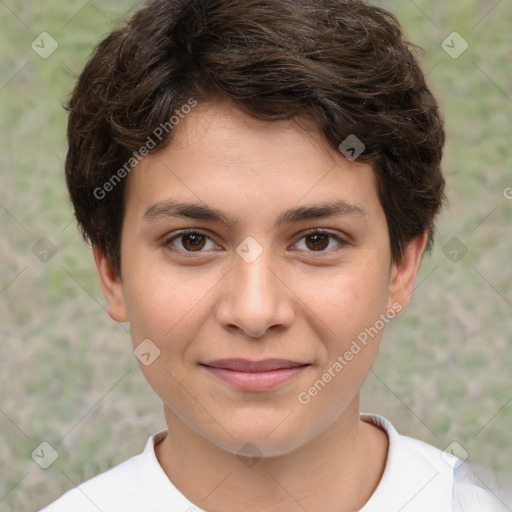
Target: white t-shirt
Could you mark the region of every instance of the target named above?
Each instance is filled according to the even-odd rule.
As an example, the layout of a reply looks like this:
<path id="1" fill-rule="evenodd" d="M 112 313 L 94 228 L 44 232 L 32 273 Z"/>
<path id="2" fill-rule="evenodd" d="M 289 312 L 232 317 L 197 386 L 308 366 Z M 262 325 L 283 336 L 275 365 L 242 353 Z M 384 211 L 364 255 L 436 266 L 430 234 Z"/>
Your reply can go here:
<path id="1" fill-rule="evenodd" d="M 388 420 L 378 415 L 362 414 L 360 418 L 379 427 L 387 433 L 389 440 L 389 448 L 384 473 L 375 491 L 360 512 L 505 512 L 511 510 L 482 484 L 475 483 L 471 477 L 471 471 L 463 469 L 468 463 L 457 457 L 418 440 L 400 435 Z M 206 512 L 182 495 L 169 479 L 158 462 L 154 447 L 166 434 L 165 430 L 150 437 L 142 453 L 72 489 L 40 512 Z"/>

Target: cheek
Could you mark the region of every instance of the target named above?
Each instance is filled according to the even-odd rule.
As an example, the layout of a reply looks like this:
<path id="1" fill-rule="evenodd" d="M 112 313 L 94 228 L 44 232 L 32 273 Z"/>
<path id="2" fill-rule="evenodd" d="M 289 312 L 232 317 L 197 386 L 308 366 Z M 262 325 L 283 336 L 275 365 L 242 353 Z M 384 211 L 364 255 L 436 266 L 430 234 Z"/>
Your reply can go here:
<path id="1" fill-rule="evenodd" d="M 143 267 L 152 269 L 150 271 L 132 268 L 130 274 L 131 278 L 125 285 L 125 300 L 131 325 L 132 335 L 135 344 L 144 338 L 153 336 L 166 344 L 168 338 L 174 338 L 185 326 L 189 330 L 194 324 L 194 320 L 201 311 L 201 303 L 215 283 L 214 276 L 205 275 L 192 277 L 188 274 L 174 270 L 168 265 L 164 265 L 160 262 L 149 261 Z"/>
<path id="2" fill-rule="evenodd" d="M 165 402 L 168 396 L 173 396 L 175 402 L 180 403 L 187 397 L 182 397 L 179 382 L 186 382 L 186 373 L 189 369 L 189 363 L 194 357 L 194 339 L 205 314 L 201 298 L 205 296 L 205 291 L 196 286 L 188 286 L 177 277 L 162 279 L 158 276 L 150 276 L 146 274 L 143 279 L 131 281 L 125 288 L 125 293 L 135 357 L 139 360 L 139 366 L 146 380 L 160 398 Z"/>
<path id="3" fill-rule="evenodd" d="M 326 422 L 335 421 L 339 415 L 356 397 L 375 360 L 383 330 L 387 324 L 381 317 L 387 310 L 387 274 L 383 268 L 374 268 L 364 272 L 351 271 L 334 273 L 328 281 L 328 286 L 310 295 L 309 309 L 316 315 L 317 334 L 324 347 L 323 357 L 319 358 L 317 372 L 298 397 L 299 403 L 308 408 L 309 416 L 326 419 L 316 427 L 321 430 Z"/>
<path id="4" fill-rule="evenodd" d="M 192 275 L 171 269 L 168 265 L 159 266 L 153 263 L 151 272 L 139 272 L 140 279 L 134 277 L 125 287 L 126 304 L 130 320 L 131 334 L 135 356 L 139 352 L 147 353 L 146 345 L 155 353 L 157 357 L 139 357 L 139 365 L 146 379 L 155 392 L 167 403 L 167 398 L 172 395 L 174 404 L 186 403 L 180 384 L 188 381 L 190 372 L 193 368 L 200 354 L 201 344 L 197 343 L 211 316 L 212 303 L 219 277 L 216 273 L 196 272 Z M 131 276 L 137 275 L 134 271 Z"/>
<path id="5" fill-rule="evenodd" d="M 323 322 L 330 333 L 329 339 L 334 339 L 334 345 L 346 343 L 348 338 L 356 336 L 361 330 L 374 324 L 381 313 L 385 313 L 388 301 L 388 289 L 387 268 L 382 265 L 362 265 L 357 268 L 353 267 L 334 271 L 327 277 L 322 278 L 321 285 L 315 286 L 315 278 L 303 280 L 303 291 L 304 301 L 307 305 Z"/>

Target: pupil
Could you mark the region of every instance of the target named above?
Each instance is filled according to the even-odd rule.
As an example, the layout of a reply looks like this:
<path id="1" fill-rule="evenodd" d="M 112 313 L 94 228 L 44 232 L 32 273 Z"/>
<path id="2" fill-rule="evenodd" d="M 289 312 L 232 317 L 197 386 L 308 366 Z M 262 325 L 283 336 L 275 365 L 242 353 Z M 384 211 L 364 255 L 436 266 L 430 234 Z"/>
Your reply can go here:
<path id="1" fill-rule="evenodd" d="M 312 244 L 307 243 L 308 248 L 314 250 L 322 250 L 326 248 L 328 246 L 329 242 L 328 236 L 324 234 L 314 234 L 308 236 L 307 241 L 312 241 Z"/>
<path id="2" fill-rule="evenodd" d="M 200 249 L 204 247 L 205 241 L 203 235 L 193 234 L 189 234 L 184 237 L 184 241 L 183 243 L 184 247 L 188 250 L 195 250 Z"/>

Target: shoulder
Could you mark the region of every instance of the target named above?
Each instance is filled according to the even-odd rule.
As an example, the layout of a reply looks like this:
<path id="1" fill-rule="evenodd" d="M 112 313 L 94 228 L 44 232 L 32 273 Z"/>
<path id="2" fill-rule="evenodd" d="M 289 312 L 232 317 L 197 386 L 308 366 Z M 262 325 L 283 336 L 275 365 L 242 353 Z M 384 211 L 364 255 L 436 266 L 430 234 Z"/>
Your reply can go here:
<path id="1" fill-rule="evenodd" d="M 134 475 L 141 472 L 137 469 L 142 465 L 142 454 L 131 458 L 111 469 L 75 487 L 67 492 L 57 500 L 42 510 L 41 512 L 61 512 L 72 510 L 79 512 L 85 512 L 102 510 L 107 506 L 111 506 L 115 500 L 117 506 L 122 507 L 133 492 L 134 488 Z"/>
<path id="2" fill-rule="evenodd" d="M 400 435 L 389 421 L 380 416 L 366 414 L 362 414 L 361 419 L 377 426 L 387 433 L 389 441 L 388 453 L 384 473 L 375 492 L 362 510 L 362 512 L 372 512 L 380 510 L 400 510 L 404 512 L 431 512 L 435 510 L 439 512 L 449 512 L 453 485 L 453 471 L 457 458 L 450 454 L 447 464 L 442 457 L 442 451 L 428 444 L 409 437 Z"/>
<path id="3" fill-rule="evenodd" d="M 113 468 L 73 488 L 40 512 L 99 512 L 133 512 L 143 510 L 162 511 L 165 503 L 165 510 L 169 511 L 169 505 L 174 506 L 173 510 L 186 510 L 189 503 L 177 490 L 168 478 L 158 462 L 153 446 L 167 433 L 163 431 L 148 439 L 144 451 Z"/>
<path id="4" fill-rule="evenodd" d="M 493 493 L 477 485 L 469 476 L 471 472 L 469 463 L 453 454 L 416 439 L 399 434 L 390 422 L 381 416 L 366 414 L 362 414 L 361 419 L 379 427 L 387 433 L 389 441 L 389 448 L 384 473 L 376 490 L 361 512 L 375 512 L 385 510 L 399 510 L 403 512 L 452 512 L 501 511 L 500 505 Z"/>

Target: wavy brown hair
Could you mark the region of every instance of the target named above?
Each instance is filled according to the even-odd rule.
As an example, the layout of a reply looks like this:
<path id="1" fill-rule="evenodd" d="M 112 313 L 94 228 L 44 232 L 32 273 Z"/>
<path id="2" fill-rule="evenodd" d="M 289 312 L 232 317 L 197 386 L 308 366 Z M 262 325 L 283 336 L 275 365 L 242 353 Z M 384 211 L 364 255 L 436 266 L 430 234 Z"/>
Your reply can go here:
<path id="1" fill-rule="evenodd" d="M 444 182 L 440 168 L 444 136 L 443 125 L 436 102 L 413 53 L 414 47 L 404 40 L 398 21 L 387 11 L 361 0 L 154 0 L 141 9 L 125 24 L 100 43 L 78 80 L 69 102 L 68 142 L 69 146 L 66 162 L 66 179 L 77 220 L 85 238 L 105 252 L 116 270 L 120 273 L 120 240 L 124 209 L 124 180 L 120 180 L 104 198 L 99 199 L 94 191 L 101 187 L 144 145 L 157 127 L 169 121 L 172 115 L 192 98 L 202 103 L 221 94 L 250 115 L 266 121 L 311 118 L 329 143 L 336 148 L 350 134 L 356 135 L 366 147 L 357 160 L 371 164 L 377 178 L 379 198 L 387 219 L 393 261 L 399 261 L 408 242 L 423 232 L 428 232 L 430 248 L 432 242 L 435 218 L 444 200 Z M 158 151 L 172 140 L 172 130 L 168 130 L 151 151 Z"/>

